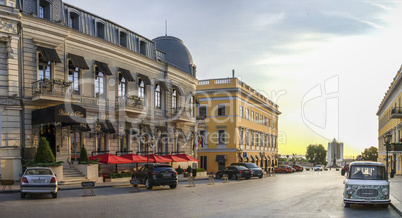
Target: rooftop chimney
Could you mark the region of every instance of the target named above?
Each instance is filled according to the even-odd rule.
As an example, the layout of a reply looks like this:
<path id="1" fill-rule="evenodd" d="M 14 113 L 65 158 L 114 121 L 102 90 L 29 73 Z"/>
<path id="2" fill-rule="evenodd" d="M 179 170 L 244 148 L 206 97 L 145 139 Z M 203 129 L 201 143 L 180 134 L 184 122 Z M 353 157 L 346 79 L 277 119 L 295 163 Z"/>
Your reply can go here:
<path id="1" fill-rule="evenodd" d="M 235 76 L 235 70 L 233 68 L 232 73 L 232 78 L 236 77 Z"/>

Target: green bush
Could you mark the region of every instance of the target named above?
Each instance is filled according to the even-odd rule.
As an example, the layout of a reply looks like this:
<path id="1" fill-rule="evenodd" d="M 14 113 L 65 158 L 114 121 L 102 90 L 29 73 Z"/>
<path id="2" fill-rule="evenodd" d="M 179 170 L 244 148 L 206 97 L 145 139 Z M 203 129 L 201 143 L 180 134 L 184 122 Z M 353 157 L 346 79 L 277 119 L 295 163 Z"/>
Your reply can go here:
<path id="1" fill-rule="evenodd" d="M 177 169 L 175 169 L 178 174 L 183 174 L 183 170 L 184 171 L 180 166 L 180 164 Z"/>
<path id="2" fill-rule="evenodd" d="M 203 168 L 197 168 L 197 172 L 205 172 L 205 169 Z"/>
<path id="3" fill-rule="evenodd" d="M 310 168 L 306 168 L 306 171 L 310 171 Z"/>
<path id="4" fill-rule="evenodd" d="M 108 177 L 106 178 L 112 178 L 110 179 L 117 178 L 121 178 L 132 177 L 132 173 L 130 172 L 126 173 L 112 173 L 108 174 Z"/>
<path id="5" fill-rule="evenodd" d="M 39 143 L 39 147 L 38 145 L 37 151 L 34 158 L 35 163 L 56 163 L 55 158 L 51 150 L 48 142 L 45 137 L 41 137 Z"/>
<path id="6" fill-rule="evenodd" d="M 27 159 L 23 162 L 25 162 L 24 167 L 55 167 L 62 166 L 64 162 L 65 161 L 60 161 L 53 163 L 34 163 L 36 162 L 32 159 Z"/>
<path id="7" fill-rule="evenodd" d="M 82 162 L 89 162 L 88 154 L 87 153 L 86 149 L 84 145 L 82 145 L 82 146 L 79 159 L 78 158 L 79 163 Z"/>

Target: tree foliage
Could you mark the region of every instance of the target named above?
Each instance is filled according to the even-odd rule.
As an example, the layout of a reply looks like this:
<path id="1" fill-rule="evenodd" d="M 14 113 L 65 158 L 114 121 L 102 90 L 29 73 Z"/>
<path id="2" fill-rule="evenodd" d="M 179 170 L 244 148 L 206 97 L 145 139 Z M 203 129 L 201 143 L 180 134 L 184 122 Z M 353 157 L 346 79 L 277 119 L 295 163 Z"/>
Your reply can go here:
<path id="1" fill-rule="evenodd" d="M 318 164 L 325 164 L 326 162 L 326 156 L 327 152 L 324 147 L 320 144 L 318 145 L 309 145 L 307 148 L 306 155 L 306 159 L 309 161 L 307 162 Z"/>
<path id="2" fill-rule="evenodd" d="M 45 137 L 41 137 L 39 141 L 39 143 L 34 159 L 35 163 L 54 163 L 56 162 L 55 157 L 52 152 L 48 142 Z"/>
<path id="3" fill-rule="evenodd" d="M 378 155 L 378 149 L 376 147 L 372 146 L 370 148 L 366 148 L 365 147 L 364 152 L 361 153 L 362 160 L 369 161 L 377 161 Z"/>
<path id="4" fill-rule="evenodd" d="M 89 162 L 88 154 L 87 153 L 86 149 L 84 145 L 82 145 L 82 146 L 79 159 L 78 158 L 79 163 L 81 162 L 85 162 L 85 163 Z"/>

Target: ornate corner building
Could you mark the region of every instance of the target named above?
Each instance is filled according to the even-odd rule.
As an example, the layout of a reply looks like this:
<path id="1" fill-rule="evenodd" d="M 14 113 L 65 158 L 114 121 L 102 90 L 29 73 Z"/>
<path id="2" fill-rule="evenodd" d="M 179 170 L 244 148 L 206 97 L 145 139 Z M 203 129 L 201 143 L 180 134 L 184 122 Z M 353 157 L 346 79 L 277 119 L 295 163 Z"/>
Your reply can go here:
<path id="1" fill-rule="evenodd" d="M 402 67 L 401 67 L 394 78 L 380 105 L 376 115 L 378 116 L 378 162 L 386 164 L 386 148 L 384 138 L 387 134 L 391 134 L 392 138 L 390 142 L 388 158 L 388 165 L 389 167 L 388 172 L 394 171 L 397 174 L 402 174 L 402 107 L 401 103 L 402 93 Z"/>
<path id="2" fill-rule="evenodd" d="M 90 155 L 108 152 L 114 154 L 134 153 L 143 154 L 151 152 L 157 154 L 185 153 L 196 157 L 196 140 L 197 126 L 195 118 L 195 92 L 198 81 L 196 77 L 196 67 L 188 50 L 180 39 L 170 36 L 162 36 L 152 40 L 101 17 L 58 0 L 2 0 L 0 4 L 0 113 L 1 133 L 0 156 L 2 177 L 18 179 L 21 168 L 21 159 L 32 158 L 40 137 L 46 137 L 57 160 L 67 162 L 75 161 L 83 144 Z"/>
<path id="3" fill-rule="evenodd" d="M 276 104 L 234 76 L 231 78 L 200 80 L 197 87 L 196 96 L 199 102 L 197 109 L 198 127 L 198 131 L 201 141 L 198 147 L 198 156 L 200 160 L 201 167 L 206 169 L 209 172 L 215 172 L 224 168 L 232 163 L 241 162 L 250 162 L 256 164 L 265 170 L 278 164 L 278 120 L 280 113 Z"/>

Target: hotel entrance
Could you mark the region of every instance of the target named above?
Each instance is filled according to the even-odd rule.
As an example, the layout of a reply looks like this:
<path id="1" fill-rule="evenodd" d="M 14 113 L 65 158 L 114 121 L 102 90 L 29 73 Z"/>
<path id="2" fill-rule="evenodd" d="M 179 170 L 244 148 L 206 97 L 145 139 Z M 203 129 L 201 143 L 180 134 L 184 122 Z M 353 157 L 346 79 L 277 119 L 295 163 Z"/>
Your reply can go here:
<path id="1" fill-rule="evenodd" d="M 56 141 L 56 129 L 54 125 L 50 124 L 51 125 L 45 125 L 41 126 L 40 134 L 40 138 L 43 137 L 48 141 L 50 148 L 51 149 L 54 156 L 56 157 L 57 150 Z"/>

